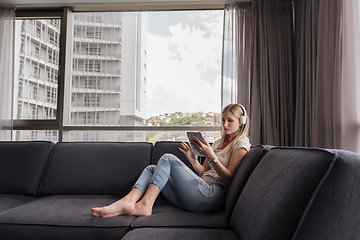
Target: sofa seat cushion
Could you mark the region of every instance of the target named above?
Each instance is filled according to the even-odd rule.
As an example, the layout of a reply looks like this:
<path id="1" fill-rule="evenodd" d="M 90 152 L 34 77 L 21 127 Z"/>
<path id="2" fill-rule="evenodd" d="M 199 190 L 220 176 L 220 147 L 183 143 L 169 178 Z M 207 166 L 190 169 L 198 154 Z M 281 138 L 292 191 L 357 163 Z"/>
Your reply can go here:
<path id="1" fill-rule="evenodd" d="M 65 195 L 58 195 L 56 196 L 48 196 L 9 210 L 0 214 L 0 232 L 3 233 L 5 232 L 11 235 L 14 230 L 21 229 L 22 236 L 32 236 L 37 239 L 76 239 L 71 236 L 67 236 L 68 233 L 76 232 L 76 229 L 82 230 L 91 228 L 94 235 L 86 239 L 94 239 L 95 236 L 103 236 L 103 239 L 109 239 L 115 232 L 119 240 L 128 230 L 135 217 L 127 215 L 105 219 L 93 217 L 90 208 L 107 205 L 118 199 L 118 196 L 108 196 L 76 195 L 69 196 Z"/>
<path id="2" fill-rule="evenodd" d="M 20 206 L 24 204 L 32 201 L 37 199 L 38 198 L 34 196 L 30 196 L 11 194 L 0 194 L 0 212 L 2 212 L 10 209 L 16 207 Z"/>
<path id="3" fill-rule="evenodd" d="M 162 197 L 158 197 L 153 208 L 153 212 L 151 216 L 143 217 L 137 217 L 131 226 L 135 228 L 144 227 L 201 227 L 230 228 L 230 225 L 227 224 L 225 217 L 225 212 L 221 211 L 213 213 L 204 214 L 188 212 L 178 208 L 174 206 Z"/>
<path id="4" fill-rule="evenodd" d="M 92 215 L 91 210 L 92 207 L 97 207 L 107 205 L 119 199 L 118 196 L 86 195 L 56 195 L 54 196 L 44 197 L 0 214 L 0 223 L 32 224 L 67 226 L 79 226 L 108 227 L 129 226 L 135 217 L 133 216 L 122 216 L 105 219 L 103 218 L 97 218 Z"/>
<path id="5" fill-rule="evenodd" d="M 83 240 L 81 239 L 90 240 L 97 240 L 101 239 L 112 240 L 120 240 L 126 233 L 129 229 L 112 227 L 113 228 L 77 227 L 62 226 L 40 225 L 29 225 L 11 224 L 1 225 L 0 223 L 1 240 L 66 240 Z"/>
<path id="6" fill-rule="evenodd" d="M 88 142 L 62 142 L 56 144 L 46 167 L 42 183 L 38 192 L 43 195 L 79 194 L 90 195 L 124 195 L 129 192 L 145 167 L 151 163 L 152 147 L 152 143 L 121 143 L 99 142 L 94 143 Z"/>
<path id="7" fill-rule="evenodd" d="M 37 195 L 38 187 L 47 160 L 50 152 L 54 144 L 52 142 L 40 141 L 38 142 L 0 142 L 0 193 L 9 194 Z"/>
<path id="8" fill-rule="evenodd" d="M 167 240 L 178 240 L 176 239 L 183 240 L 183 239 L 190 240 L 197 240 L 201 239 L 212 240 L 239 240 L 236 234 L 233 230 L 228 230 L 212 228 L 205 229 L 203 228 L 139 228 L 141 229 L 130 230 L 125 236 L 122 240 L 160 240 L 158 239 Z M 204 218 L 203 221 L 207 221 Z"/>

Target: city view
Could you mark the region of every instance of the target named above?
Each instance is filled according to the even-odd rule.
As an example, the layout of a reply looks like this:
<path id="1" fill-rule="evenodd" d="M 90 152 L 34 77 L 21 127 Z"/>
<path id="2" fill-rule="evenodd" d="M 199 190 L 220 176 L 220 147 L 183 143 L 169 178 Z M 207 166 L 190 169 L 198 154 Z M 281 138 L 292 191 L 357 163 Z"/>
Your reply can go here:
<path id="1" fill-rule="evenodd" d="M 149 126 L 219 126 L 220 124 L 220 119 L 221 115 L 218 113 L 211 113 L 213 112 L 207 113 L 202 112 L 192 113 L 188 113 L 176 112 L 174 113 L 169 114 L 167 113 L 165 114 L 152 117 L 146 120 L 146 124 Z"/>
<path id="2" fill-rule="evenodd" d="M 70 126 L 220 126 L 220 92 L 221 32 L 212 33 L 216 28 L 209 26 L 209 19 L 216 17 L 220 20 L 222 11 L 188 12 L 165 13 L 125 12 L 109 12 L 73 13 L 73 34 L 66 40 L 71 42 L 70 60 L 66 64 L 64 115 L 64 125 Z M 56 119 L 58 86 L 60 35 L 60 19 L 55 19 L 16 20 L 15 70 L 14 119 Z M 64 141 L 123 141 L 186 140 L 184 132 L 127 131 L 84 131 L 68 131 L 65 135 Z M 48 140 L 57 141 L 59 132 L 52 130 L 19 130 L 14 132 L 15 140 Z M 220 134 L 217 132 L 205 132 L 210 141 Z M 163 20 L 172 17 L 176 19 L 172 25 Z M 198 93 L 199 89 L 209 93 L 209 97 Z M 201 49 L 199 45 L 207 45 L 206 49 Z M 188 104 L 192 99 L 197 104 Z M 180 83 L 187 85 L 183 88 Z M 195 41 L 195 37 L 201 40 Z"/>
<path id="3" fill-rule="evenodd" d="M 174 113 L 168 113 L 151 117 L 144 122 L 149 126 L 221 126 L 221 114 L 211 112 L 207 113 L 203 112 L 189 113 L 176 112 Z M 149 133 L 147 136 L 147 142 L 166 141 L 188 141 L 187 137 L 185 132 L 170 132 L 166 133 L 160 132 L 153 133 Z M 212 143 L 220 136 L 220 132 L 216 131 L 208 131 L 203 133 L 204 137 L 207 141 Z"/>

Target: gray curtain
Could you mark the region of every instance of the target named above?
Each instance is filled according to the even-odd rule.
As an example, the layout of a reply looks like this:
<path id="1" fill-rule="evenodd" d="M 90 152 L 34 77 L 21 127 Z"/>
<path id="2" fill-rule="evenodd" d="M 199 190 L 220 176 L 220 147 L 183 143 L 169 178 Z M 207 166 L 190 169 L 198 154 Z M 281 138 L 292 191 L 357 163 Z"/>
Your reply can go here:
<path id="1" fill-rule="evenodd" d="M 265 1 L 261 0 L 255 0 L 250 3 L 243 3 L 229 4 L 225 6 L 223 70 L 223 105 L 236 102 L 244 104 L 250 117 L 250 135 L 252 144 L 292 145 L 294 132 L 294 104 L 295 100 L 293 80 L 293 18 L 291 2 L 286 0 Z"/>
<path id="2" fill-rule="evenodd" d="M 296 36 L 296 88 L 297 92 L 296 99 L 295 145 L 316 147 L 335 148 L 341 148 L 341 85 L 342 63 L 342 37 L 341 33 L 342 19 L 342 0 L 321 0 L 317 1 L 297 0 L 295 3 L 295 10 L 296 24 L 295 28 Z"/>
<path id="3" fill-rule="evenodd" d="M 290 1 L 259 1 L 252 1 L 253 23 L 252 21 L 253 35 L 253 50 L 251 88 L 251 120 L 250 130 L 252 143 L 257 143 L 275 145 L 292 145 L 294 132 L 294 105 L 295 97 L 293 81 L 293 16 L 292 6 Z"/>
<path id="4" fill-rule="evenodd" d="M 15 18 L 15 10 L 12 8 L 0 8 L 0 101 L 1 105 L 0 112 L 0 140 L 11 140 L 12 128 L 12 104 L 13 82 L 13 42 Z"/>
<path id="5" fill-rule="evenodd" d="M 223 81 L 228 81 L 223 90 L 230 94 L 223 94 L 228 102 L 240 102 L 246 106 L 251 119 L 250 131 L 251 143 L 256 144 L 289 145 L 344 149 L 360 153 L 360 18 L 360 2 L 356 0 L 319 0 L 315 1 L 309 0 L 288 1 L 272 0 L 255 0 L 249 3 L 228 4 L 225 10 L 225 20 L 229 17 L 230 21 L 225 21 L 224 31 L 224 54 L 229 58 L 223 62 Z M 225 41 L 236 41 L 236 44 L 225 43 Z M 227 69 L 227 65 L 232 62 L 231 67 Z"/>

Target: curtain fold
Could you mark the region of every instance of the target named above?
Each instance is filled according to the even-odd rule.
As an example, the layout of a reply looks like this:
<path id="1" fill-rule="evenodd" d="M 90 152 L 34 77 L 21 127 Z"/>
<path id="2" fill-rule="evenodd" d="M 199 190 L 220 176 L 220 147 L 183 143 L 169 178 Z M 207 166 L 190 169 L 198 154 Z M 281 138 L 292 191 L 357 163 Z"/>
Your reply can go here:
<path id="1" fill-rule="evenodd" d="M 291 2 L 276 0 L 272 1 L 256 0 L 252 2 L 252 10 L 253 20 L 252 24 L 253 32 L 253 52 L 252 67 L 251 90 L 251 120 L 250 130 L 252 141 L 256 143 L 285 146 L 293 144 L 294 126 L 294 107 L 295 97 L 293 79 L 294 79 L 293 64 L 293 46 L 294 42 L 293 27 L 293 14 Z"/>
<path id="2" fill-rule="evenodd" d="M 1 104 L 0 113 L 0 140 L 11 140 L 12 128 L 13 121 L 12 110 L 13 77 L 13 41 L 15 21 L 15 9 L 11 8 L 0 8 L 0 74 L 0 100 Z"/>
<path id="3" fill-rule="evenodd" d="M 357 0 L 347 0 L 343 2 L 343 53 L 342 57 L 343 65 L 341 88 L 341 113 L 341 130 L 342 128 L 341 137 L 341 148 L 359 153 L 360 153 L 360 66 L 360 14 L 359 16 L 360 8 L 360 2 Z"/>
<path id="4" fill-rule="evenodd" d="M 295 3 L 295 11 L 296 23 L 295 27 L 296 37 L 296 51 L 297 55 L 296 62 L 296 90 L 297 95 L 296 100 L 295 145 L 328 148 L 341 148 L 341 85 L 342 63 L 342 0 L 335 0 L 331 1 L 323 0 L 316 1 L 298 0 Z"/>

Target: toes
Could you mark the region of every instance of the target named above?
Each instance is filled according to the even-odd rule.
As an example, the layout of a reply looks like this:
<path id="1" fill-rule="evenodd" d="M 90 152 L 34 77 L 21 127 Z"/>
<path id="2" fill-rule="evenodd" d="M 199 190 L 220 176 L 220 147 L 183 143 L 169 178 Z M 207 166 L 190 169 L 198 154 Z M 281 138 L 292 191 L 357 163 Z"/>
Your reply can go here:
<path id="1" fill-rule="evenodd" d="M 92 211 L 92 215 L 96 217 L 100 217 L 100 208 L 92 208 L 91 211 Z"/>

